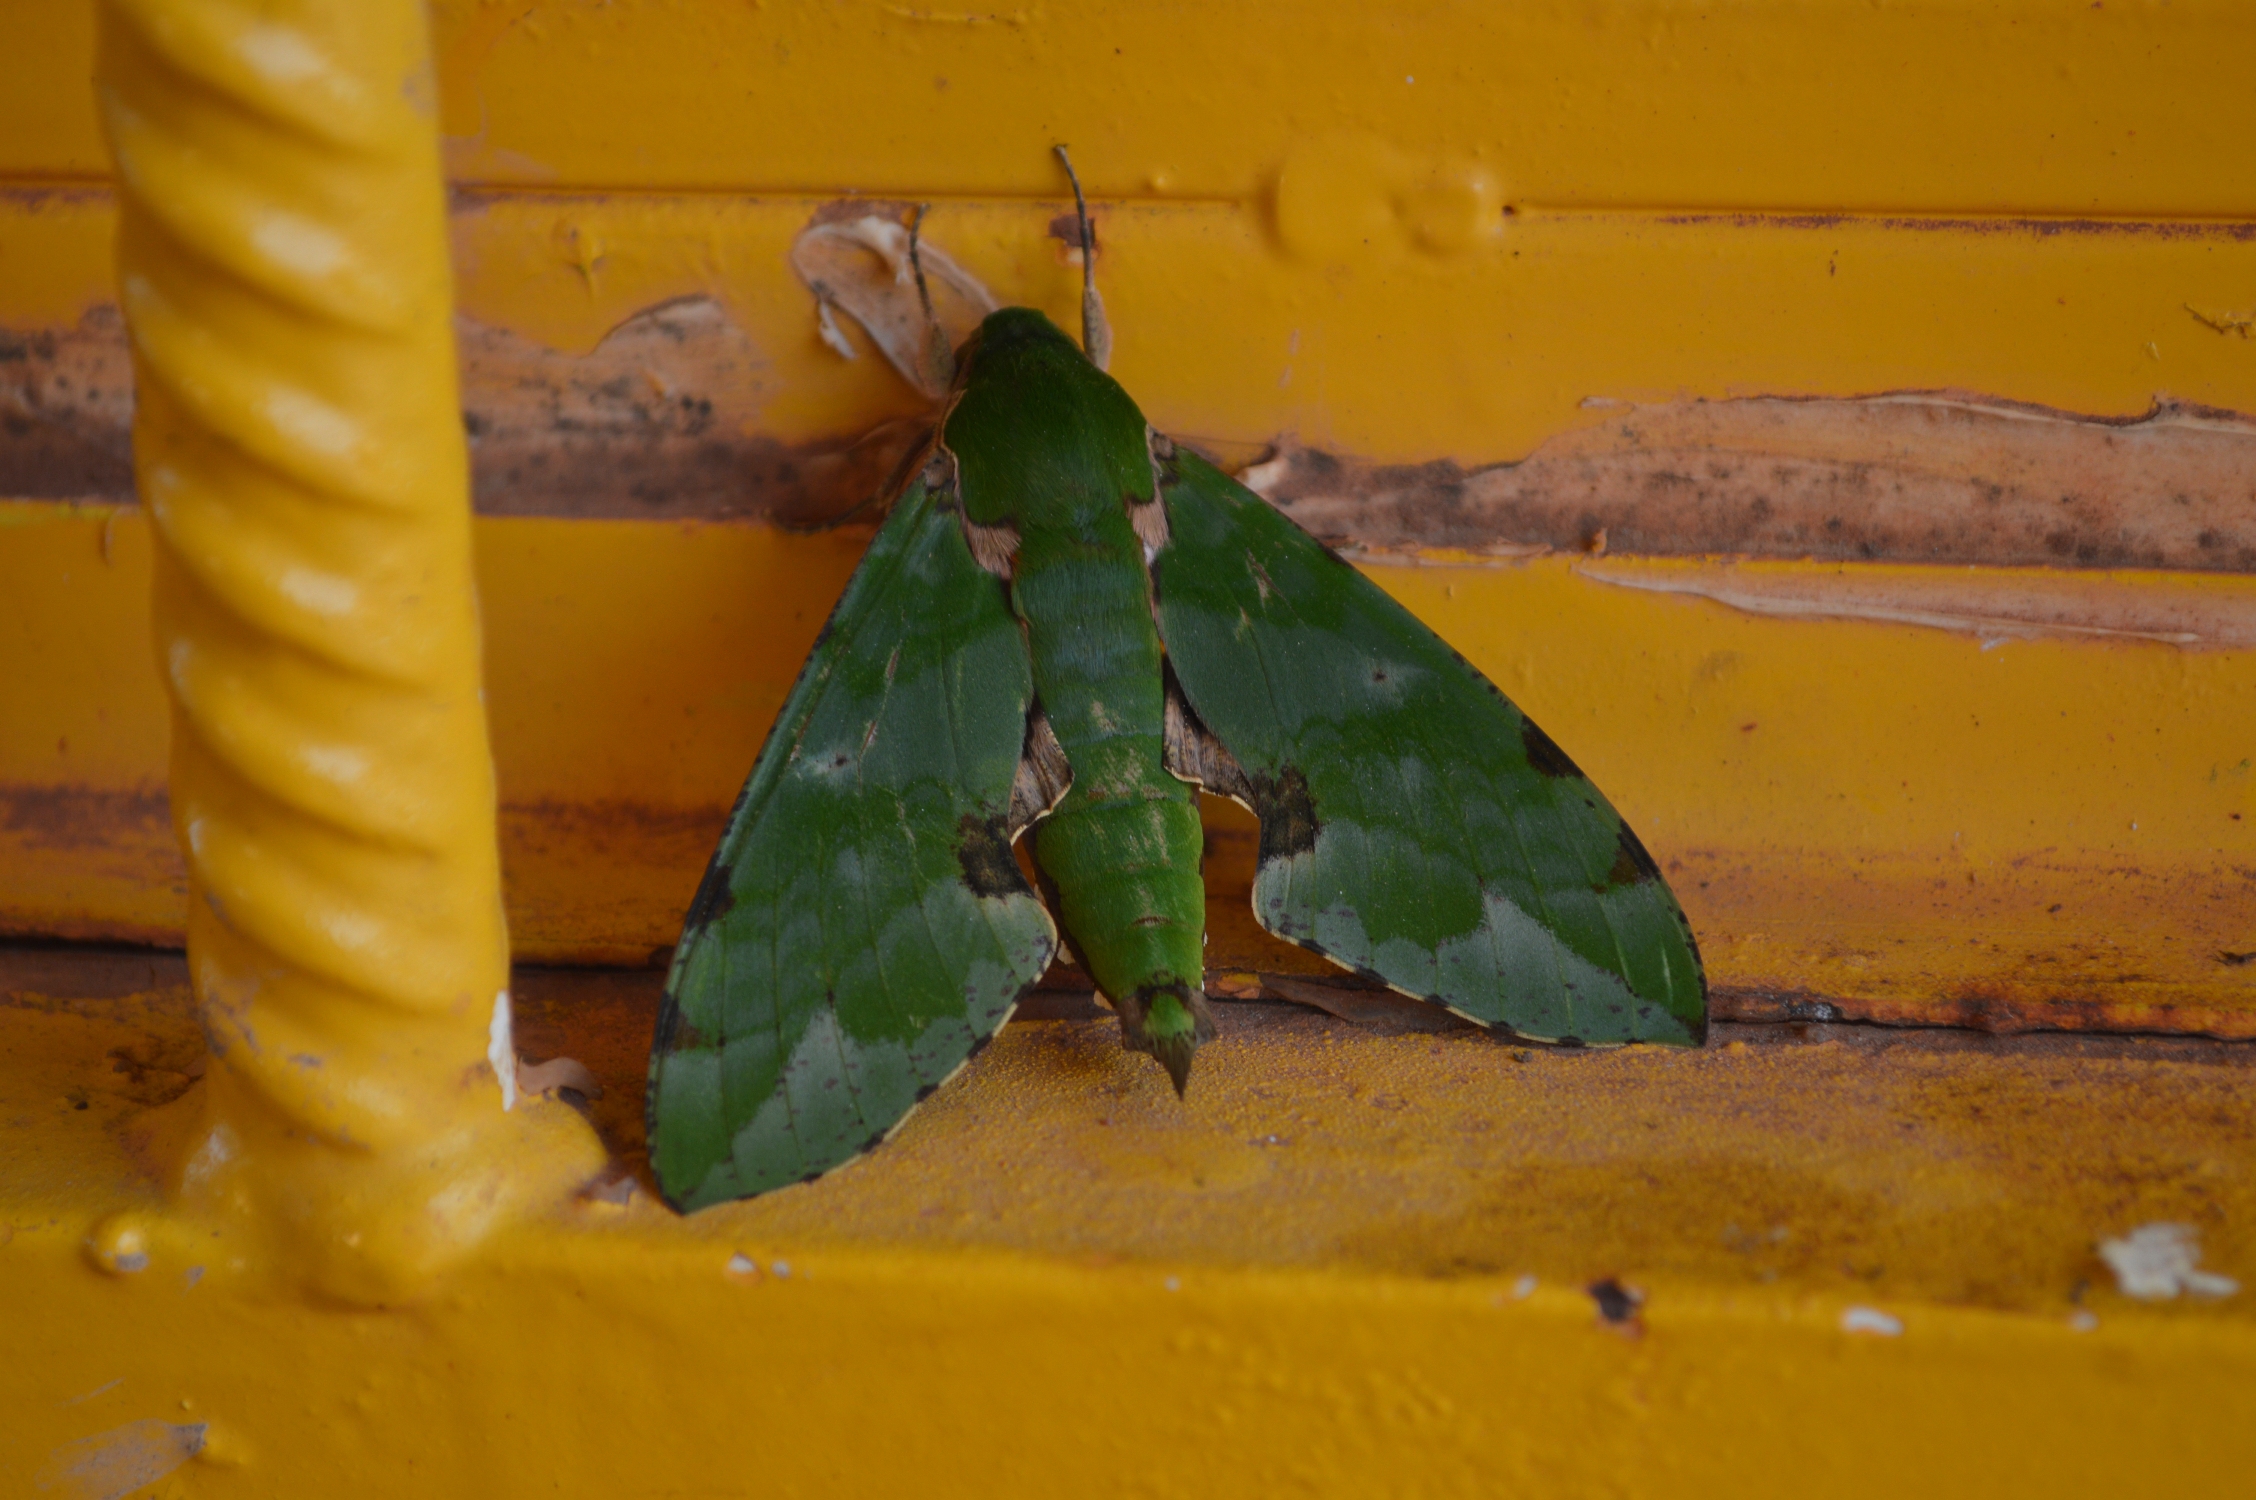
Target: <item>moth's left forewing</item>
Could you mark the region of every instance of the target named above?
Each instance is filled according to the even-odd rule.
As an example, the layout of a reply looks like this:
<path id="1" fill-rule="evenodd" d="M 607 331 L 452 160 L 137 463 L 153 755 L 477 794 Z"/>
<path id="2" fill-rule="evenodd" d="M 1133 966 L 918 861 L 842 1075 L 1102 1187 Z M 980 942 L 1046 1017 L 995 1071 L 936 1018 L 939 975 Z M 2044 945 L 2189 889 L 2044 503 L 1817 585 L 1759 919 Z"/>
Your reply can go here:
<path id="1" fill-rule="evenodd" d="M 1689 926 L 1659 873 L 1599 791 L 1486 679 L 1384 593 L 1250 492 L 1186 451 L 1169 466 L 1165 494 L 1171 537 L 1153 565 L 1162 632 L 1188 717 L 1232 764 L 1225 772 L 1264 823 L 1255 915 L 1269 930 L 1477 1021 L 1535 1039 L 1601 1044 L 1634 1041 L 1697 1043 L 1705 1034 L 1705 988 Z"/>
<path id="2" fill-rule="evenodd" d="M 877 1143 L 996 1031 L 1055 951 L 1054 928 L 1010 857 L 1006 829 L 1032 692 L 1026 648 L 998 581 L 974 563 L 957 520 L 919 484 L 911 484 L 855 574 L 759 754 L 683 930 L 653 1049 L 650 1107 L 652 1161 L 668 1200 L 689 1209 L 803 1180 L 844 1164 Z"/>

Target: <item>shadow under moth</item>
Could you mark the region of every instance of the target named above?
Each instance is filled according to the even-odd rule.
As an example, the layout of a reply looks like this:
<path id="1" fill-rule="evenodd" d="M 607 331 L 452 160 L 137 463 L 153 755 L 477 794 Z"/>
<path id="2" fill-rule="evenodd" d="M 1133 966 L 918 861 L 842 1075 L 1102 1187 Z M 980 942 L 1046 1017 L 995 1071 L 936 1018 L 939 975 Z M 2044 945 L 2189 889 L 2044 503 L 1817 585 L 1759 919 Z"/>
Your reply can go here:
<path id="1" fill-rule="evenodd" d="M 1079 346 L 1037 310 L 999 308 L 955 351 L 933 317 L 914 227 L 900 234 L 922 304 L 923 338 L 907 359 L 945 391 L 935 429 L 812 651 L 755 762 L 685 922 L 657 1024 L 648 1095 L 652 1164 L 667 1201 L 686 1211 L 816 1177 L 876 1147 L 998 1031 L 1065 942 L 1119 1016 L 1125 1046 L 1153 1055 L 1181 1093 L 1212 1024 L 1204 991 L 1200 789 L 1243 803 L 1261 823 L 1253 906 L 1260 926 L 1360 974 L 1514 1038 L 1565 1045 L 1702 1042 L 1706 988 L 1690 927 L 1650 856 L 1598 789 L 1486 678 L 1379 588 L 1258 496 L 1152 427 L 1103 365 L 1108 342 L 1082 204 L 1083 338 Z M 1029 833 L 1041 894 L 1025 880 L 1012 849 Z M 830 337 L 828 287 L 811 280 Z"/>

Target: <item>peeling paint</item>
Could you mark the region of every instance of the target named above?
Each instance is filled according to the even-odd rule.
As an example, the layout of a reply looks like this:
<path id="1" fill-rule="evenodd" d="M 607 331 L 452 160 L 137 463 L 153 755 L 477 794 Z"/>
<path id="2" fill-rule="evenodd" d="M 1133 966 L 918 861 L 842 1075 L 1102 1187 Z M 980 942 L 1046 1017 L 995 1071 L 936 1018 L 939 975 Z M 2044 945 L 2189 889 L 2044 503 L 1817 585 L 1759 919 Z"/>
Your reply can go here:
<path id="1" fill-rule="evenodd" d="M 1505 556 L 1536 548 L 1581 551 L 1602 531 L 1610 553 L 1681 556 L 1720 553 L 1833 560 L 2256 571 L 2256 421 L 2239 413 L 2162 399 L 2137 418 L 2089 416 L 1962 391 L 1938 389 L 1845 398 L 1775 396 L 1638 404 L 1605 399 L 1584 402 L 1595 424 L 1552 436 L 1521 461 L 1469 469 L 1447 459 L 1421 464 L 1374 464 L 1286 442 L 1240 477 L 1308 529 L 1336 543 L 1372 549 L 1449 548 Z"/>
<path id="2" fill-rule="evenodd" d="M 623 1207 L 633 1198 L 637 1190 L 637 1181 L 632 1173 L 623 1173 L 615 1177 L 592 1184 L 581 1195 L 585 1200 L 615 1207 Z"/>
<path id="3" fill-rule="evenodd" d="M 586 352 L 561 351 L 464 316 L 455 320 L 476 507 L 481 514 L 713 519 L 762 517 L 793 525 L 835 515 L 879 491 L 922 429 L 918 422 L 889 422 L 837 439 L 790 445 L 763 434 L 762 412 L 775 395 L 766 360 L 741 326 L 713 299 L 699 294 L 659 303 L 624 319 Z"/>
<path id="4" fill-rule="evenodd" d="M 112 498 L 129 501 L 134 492 L 130 431 L 133 404 L 133 377 L 122 317 L 115 304 L 102 304 L 83 314 L 75 326 L 0 333 L 0 493 L 23 498 Z"/>
<path id="5" fill-rule="evenodd" d="M 1678 226 L 1715 225 L 1749 229 L 1814 230 L 1859 226 L 1915 233 L 2014 235 L 2038 239 L 2081 237 L 2184 239 L 2236 242 L 2256 237 L 2256 225 L 2228 222 L 2217 223 L 2023 215 L 1979 217 L 1945 214 L 1799 213 L 1734 211 L 1661 215 L 1658 222 Z"/>
<path id="6" fill-rule="evenodd" d="M 558 1057 L 535 1063 L 520 1057 L 515 1067 L 516 1090 L 522 1096 L 540 1095 L 560 1089 L 569 1089 L 588 1099 L 601 1098 L 603 1090 L 590 1070 L 578 1060 L 568 1057 Z"/>
<path id="7" fill-rule="evenodd" d="M 2211 312 L 2189 304 L 2185 308 L 2197 321 L 2221 334 L 2236 334 L 2244 339 L 2256 337 L 2256 309 L 2246 313 L 2223 310 Z"/>
<path id="8" fill-rule="evenodd" d="M 117 1500 L 172 1473 L 204 1448 L 209 1424 L 171 1424 L 155 1419 L 143 1419 L 55 1448 L 33 1481 L 41 1491 L 58 1490 L 69 1500 Z"/>
<path id="9" fill-rule="evenodd" d="M 2052 569 L 1863 567 L 1826 573 L 1754 563 L 1594 558 L 1576 569 L 1583 576 L 1620 587 L 1701 597 L 1750 613 L 1788 618 L 1827 618 L 1913 625 L 1979 636 L 1986 643 L 2052 636 L 2132 640 L 2211 649 L 2256 647 L 2256 589 L 2172 590 L 2152 578 L 2123 578 Z"/>

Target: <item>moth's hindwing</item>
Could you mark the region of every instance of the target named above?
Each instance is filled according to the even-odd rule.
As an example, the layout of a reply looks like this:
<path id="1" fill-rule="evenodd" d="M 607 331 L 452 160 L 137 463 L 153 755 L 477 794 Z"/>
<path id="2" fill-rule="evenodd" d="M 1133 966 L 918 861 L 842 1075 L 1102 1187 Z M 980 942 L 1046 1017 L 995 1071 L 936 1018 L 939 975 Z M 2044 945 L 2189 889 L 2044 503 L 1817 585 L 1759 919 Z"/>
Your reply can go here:
<path id="1" fill-rule="evenodd" d="M 973 562 L 956 515 L 913 482 L 877 536 L 819 639 L 756 761 L 689 915 L 670 975 L 655 1039 L 648 1099 L 652 1165 L 667 1199 L 685 1211 L 810 1178 L 867 1152 L 995 1033 L 1053 956 L 1056 932 L 1011 855 L 1007 824 L 1032 691 L 1027 649 L 999 582 Z"/>
<path id="2" fill-rule="evenodd" d="M 1706 1033 L 1705 985 L 1691 929 L 1652 859 L 1597 788 L 1493 685 L 1392 599 L 1251 492 L 1183 450 L 1164 493 L 1172 539 L 1154 563 L 1161 626 L 1171 665 L 1192 711 L 1243 773 L 1235 791 L 1262 819 L 1255 915 L 1268 930 L 1473 1020 L 1535 1040 L 1598 1044 L 1638 1041 L 1698 1045 Z"/>

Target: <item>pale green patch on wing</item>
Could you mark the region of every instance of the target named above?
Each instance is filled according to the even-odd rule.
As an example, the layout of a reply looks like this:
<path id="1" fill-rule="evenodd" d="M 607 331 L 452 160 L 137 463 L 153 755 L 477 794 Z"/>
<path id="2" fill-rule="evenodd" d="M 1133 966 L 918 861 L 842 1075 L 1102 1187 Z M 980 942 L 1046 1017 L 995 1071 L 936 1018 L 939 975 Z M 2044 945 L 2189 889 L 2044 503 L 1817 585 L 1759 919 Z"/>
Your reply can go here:
<path id="1" fill-rule="evenodd" d="M 1257 919 L 1270 931 L 1483 1024 L 1536 1040 L 1600 1044 L 1640 1041 L 1698 1045 L 1706 1033 L 1705 985 L 1690 927 L 1652 860 L 1593 784 L 1489 682 L 1407 611 L 1265 502 L 1187 451 L 1178 454 L 1163 489 L 1172 539 L 1153 563 L 1165 649 L 1189 707 L 1244 774 L 1234 791 L 1263 819 L 1261 860 L 1253 893 Z"/>
<path id="2" fill-rule="evenodd" d="M 998 1030 L 1055 952 L 1055 928 L 1011 857 L 1006 822 L 1033 689 L 1025 645 L 999 581 L 974 564 L 955 514 L 934 503 L 920 482 L 907 490 L 855 573 L 759 754 L 689 915 L 673 963 L 654 1044 L 648 1102 L 652 1164 L 668 1201 L 685 1211 L 812 1178 L 873 1148 Z"/>

